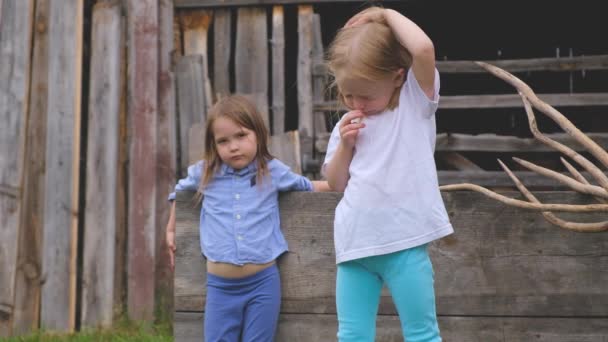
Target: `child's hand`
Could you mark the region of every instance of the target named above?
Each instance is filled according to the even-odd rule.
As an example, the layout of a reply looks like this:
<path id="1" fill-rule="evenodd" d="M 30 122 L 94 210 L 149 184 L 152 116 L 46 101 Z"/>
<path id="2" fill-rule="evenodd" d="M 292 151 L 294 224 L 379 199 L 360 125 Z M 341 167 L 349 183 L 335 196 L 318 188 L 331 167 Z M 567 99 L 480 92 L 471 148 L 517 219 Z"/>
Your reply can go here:
<path id="1" fill-rule="evenodd" d="M 343 118 L 340 125 L 340 132 L 341 142 L 347 147 L 351 149 L 355 146 L 357 137 L 360 129 L 364 128 L 365 124 L 361 122 L 364 116 L 360 110 L 355 110 L 347 113 Z"/>
<path id="2" fill-rule="evenodd" d="M 370 22 L 375 22 L 385 24 L 386 20 L 384 15 L 385 9 L 377 7 L 372 7 L 357 14 L 347 21 L 344 27 L 348 27 L 355 26 L 363 24 Z"/>

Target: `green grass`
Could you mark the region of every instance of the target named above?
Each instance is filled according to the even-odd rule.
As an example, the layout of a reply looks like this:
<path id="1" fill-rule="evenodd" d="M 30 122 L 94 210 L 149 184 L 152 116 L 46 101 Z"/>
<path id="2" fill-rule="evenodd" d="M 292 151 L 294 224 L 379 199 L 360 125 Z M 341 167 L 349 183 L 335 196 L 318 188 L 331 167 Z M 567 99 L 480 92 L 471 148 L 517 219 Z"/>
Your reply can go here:
<path id="1" fill-rule="evenodd" d="M 96 341 L 121 342 L 166 342 L 173 341 L 172 335 L 168 325 L 156 325 L 152 326 L 125 321 L 116 324 L 112 329 L 104 330 L 99 329 L 82 331 L 72 334 L 56 334 L 46 333 L 42 331 L 25 336 L 8 338 L 9 339 L 0 339 L 0 341 L 7 342 L 88 342 Z"/>

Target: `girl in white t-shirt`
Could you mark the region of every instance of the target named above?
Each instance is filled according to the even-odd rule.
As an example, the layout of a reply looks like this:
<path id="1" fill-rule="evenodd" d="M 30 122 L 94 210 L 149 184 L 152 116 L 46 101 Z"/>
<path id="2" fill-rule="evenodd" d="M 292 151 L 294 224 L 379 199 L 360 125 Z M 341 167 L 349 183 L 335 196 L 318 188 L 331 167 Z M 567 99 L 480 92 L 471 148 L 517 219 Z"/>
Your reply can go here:
<path id="1" fill-rule="evenodd" d="M 336 301 L 339 325 L 338 341 L 374 341 L 376 318 L 382 285 L 386 284 L 391 293 L 401 320 L 404 337 L 409 342 L 426 341 L 441 341 L 436 316 L 433 271 L 426 244 L 453 232 L 439 191 L 434 160 L 435 130 L 435 117 L 439 96 L 439 75 L 435 68 L 434 46 L 429 37 L 413 22 L 394 10 L 372 7 L 357 14 L 340 30 L 331 45 L 328 57 L 329 70 L 334 76 L 339 98 L 351 111 L 343 116 L 332 132 L 322 170 L 334 191 L 344 191 L 344 196 L 336 208 L 334 234 L 337 263 Z"/>

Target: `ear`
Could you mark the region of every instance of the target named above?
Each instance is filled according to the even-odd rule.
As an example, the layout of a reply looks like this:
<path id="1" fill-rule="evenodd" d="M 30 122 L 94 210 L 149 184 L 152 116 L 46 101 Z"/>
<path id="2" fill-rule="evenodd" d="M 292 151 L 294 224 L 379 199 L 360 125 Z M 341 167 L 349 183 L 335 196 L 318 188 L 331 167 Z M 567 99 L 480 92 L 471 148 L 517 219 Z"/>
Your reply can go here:
<path id="1" fill-rule="evenodd" d="M 405 69 L 403 68 L 399 68 L 396 72 L 394 78 L 395 87 L 399 87 L 404 83 L 405 79 Z"/>

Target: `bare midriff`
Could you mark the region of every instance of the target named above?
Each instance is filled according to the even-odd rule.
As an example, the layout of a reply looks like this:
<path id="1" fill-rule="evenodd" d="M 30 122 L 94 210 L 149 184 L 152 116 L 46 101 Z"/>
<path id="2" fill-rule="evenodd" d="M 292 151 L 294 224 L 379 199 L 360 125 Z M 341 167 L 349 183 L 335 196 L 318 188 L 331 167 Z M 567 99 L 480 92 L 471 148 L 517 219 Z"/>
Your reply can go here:
<path id="1" fill-rule="evenodd" d="M 228 278 L 241 278 L 249 276 L 259 272 L 275 264 L 275 260 L 264 264 L 245 264 L 241 266 L 232 264 L 217 262 L 207 261 L 207 271 L 211 274 L 221 277 Z"/>

